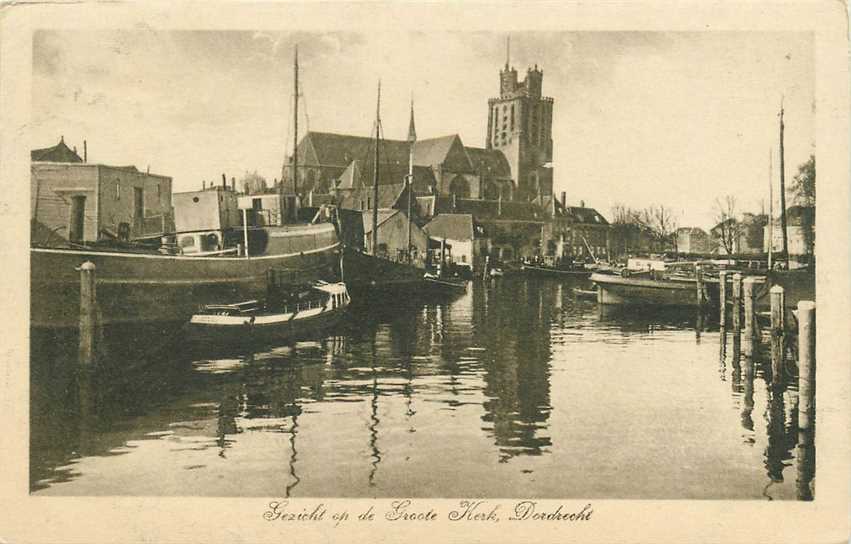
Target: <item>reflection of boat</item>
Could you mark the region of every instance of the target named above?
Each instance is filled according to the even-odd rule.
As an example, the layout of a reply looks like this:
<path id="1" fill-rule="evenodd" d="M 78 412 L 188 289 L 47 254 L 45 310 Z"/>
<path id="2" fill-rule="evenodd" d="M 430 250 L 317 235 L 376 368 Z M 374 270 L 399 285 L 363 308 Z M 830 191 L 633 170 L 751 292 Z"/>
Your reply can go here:
<path id="1" fill-rule="evenodd" d="M 572 290 L 572 291 L 577 298 L 597 300 L 598 294 L 598 289 L 579 289 L 577 288 Z"/>
<path id="2" fill-rule="evenodd" d="M 313 285 L 276 294 L 264 303 L 254 300 L 239 303 L 206 305 L 200 312 L 192 316 L 189 325 L 191 337 L 195 340 L 206 340 L 218 342 L 235 343 L 265 339 L 294 339 L 323 329 L 335 324 L 351 302 L 345 284 L 318 282 Z"/>

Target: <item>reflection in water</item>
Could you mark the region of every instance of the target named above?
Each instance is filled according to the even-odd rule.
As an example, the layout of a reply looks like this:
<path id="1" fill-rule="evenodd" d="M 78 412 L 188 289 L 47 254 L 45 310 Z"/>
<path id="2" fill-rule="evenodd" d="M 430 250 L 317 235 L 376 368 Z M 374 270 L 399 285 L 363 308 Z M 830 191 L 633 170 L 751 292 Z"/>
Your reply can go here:
<path id="1" fill-rule="evenodd" d="M 331 336 L 246 352 L 185 353 L 134 362 L 129 372 L 125 358 L 89 376 L 75 371 L 76 352 L 63 343 L 34 337 L 31 370 L 31 491 L 42 494 L 125 494 L 343 496 L 490 496 L 638 498 L 812 498 L 813 444 L 797 446 L 796 391 L 769 394 L 762 362 L 742 360 L 734 337 L 732 354 L 726 350 L 727 331 L 713 331 L 712 316 L 688 311 L 635 311 L 606 307 L 573 296 L 571 282 L 504 280 L 473 284 L 465 295 L 435 303 L 392 299 L 368 308 L 353 306 L 347 319 Z M 798 463 L 796 484 L 784 482 L 783 471 L 794 460 Z M 619 478 L 625 467 L 642 478 Z M 720 482 L 733 465 L 735 477 Z M 732 397 L 725 384 L 729 367 Z"/>

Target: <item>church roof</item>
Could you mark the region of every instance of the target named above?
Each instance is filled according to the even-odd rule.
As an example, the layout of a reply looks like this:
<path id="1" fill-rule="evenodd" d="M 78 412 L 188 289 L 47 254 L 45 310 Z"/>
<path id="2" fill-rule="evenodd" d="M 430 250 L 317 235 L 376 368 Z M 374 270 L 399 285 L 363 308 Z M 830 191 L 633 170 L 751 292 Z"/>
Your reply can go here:
<path id="1" fill-rule="evenodd" d="M 299 159 L 305 164 L 320 166 L 330 166 L 347 167 L 353 160 L 368 161 L 374 160 L 375 140 L 371 137 L 311 131 L 307 133 L 299 146 Z M 414 164 L 418 166 L 432 166 L 441 164 L 459 172 L 473 172 L 473 166 L 458 135 L 454 134 L 448 136 L 419 140 L 414 143 Z M 379 161 L 383 164 L 397 164 L 406 167 L 409 161 L 410 143 L 406 141 L 381 139 L 379 149 Z"/>
<path id="2" fill-rule="evenodd" d="M 349 190 L 364 187 L 372 187 L 374 179 L 374 160 L 353 160 L 340 176 L 337 190 Z M 408 174 L 408 163 L 402 164 L 380 162 L 379 167 L 379 177 L 378 182 L 379 186 L 392 185 L 404 185 Z M 436 180 L 430 168 L 415 165 L 413 169 L 414 181 L 414 192 L 419 193 L 429 193 L 436 184 Z"/>
<path id="3" fill-rule="evenodd" d="M 500 150 L 471 147 L 467 146 L 465 149 L 470 159 L 475 170 L 484 174 L 490 174 L 497 177 L 511 177 L 510 166 L 504 154 Z"/>
<path id="4" fill-rule="evenodd" d="M 369 160 L 374 156 L 375 140 L 371 137 L 312 131 L 306 134 L 303 141 L 305 145 L 309 142 L 315 155 L 318 165 L 347 167 L 353 160 Z M 409 150 L 409 144 L 403 141 L 389 140 L 381 140 L 379 150 L 380 161 L 390 163 L 403 162 L 407 165 Z"/>
<path id="5" fill-rule="evenodd" d="M 62 138 L 57 145 L 46 148 L 31 150 L 31 161 L 36 162 L 59 162 L 78 163 L 83 162 L 82 158 L 65 144 Z"/>

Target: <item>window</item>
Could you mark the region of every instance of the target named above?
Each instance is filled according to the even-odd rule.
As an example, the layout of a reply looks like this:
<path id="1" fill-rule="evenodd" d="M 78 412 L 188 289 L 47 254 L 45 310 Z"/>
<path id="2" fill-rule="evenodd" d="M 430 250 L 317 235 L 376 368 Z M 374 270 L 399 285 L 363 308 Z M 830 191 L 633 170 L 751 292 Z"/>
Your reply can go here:
<path id="1" fill-rule="evenodd" d="M 115 194 L 115 200 L 120 200 L 121 187 L 120 183 L 120 179 L 116 179 Z"/>

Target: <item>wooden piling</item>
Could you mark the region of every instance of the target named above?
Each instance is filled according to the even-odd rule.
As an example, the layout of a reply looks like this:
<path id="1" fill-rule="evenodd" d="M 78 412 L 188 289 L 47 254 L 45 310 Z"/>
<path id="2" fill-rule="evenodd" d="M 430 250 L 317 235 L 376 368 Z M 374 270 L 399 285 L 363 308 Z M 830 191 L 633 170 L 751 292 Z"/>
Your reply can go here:
<path id="1" fill-rule="evenodd" d="M 719 304 L 720 308 L 719 319 L 720 329 L 726 329 L 726 310 L 727 288 L 726 281 L 727 283 L 727 271 L 722 269 L 719 273 Z"/>
<path id="2" fill-rule="evenodd" d="M 799 384 L 798 423 L 800 432 L 807 432 L 811 430 L 814 412 L 815 394 L 815 303 L 811 301 L 799 301 L 798 306 L 798 350 Z"/>
<path id="3" fill-rule="evenodd" d="M 698 308 L 702 307 L 704 303 L 704 296 L 703 275 L 703 271 L 700 265 L 695 265 L 696 295 L 696 301 Z"/>
<path id="4" fill-rule="evenodd" d="M 96 287 L 96 267 L 94 263 L 86 261 L 77 269 L 80 273 L 80 303 L 79 326 L 79 361 L 81 366 L 89 368 L 93 365 L 96 356 L 97 314 Z"/>
<path id="5" fill-rule="evenodd" d="M 744 278 L 743 285 L 744 326 L 743 329 L 743 345 L 742 350 L 744 356 L 749 358 L 753 356 L 755 348 L 755 327 L 756 323 L 755 318 L 755 292 L 756 278 L 752 277 Z"/>
<path id="6" fill-rule="evenodd" d="M 782 385 L 783 377 L 784 341 L 784 312 L 785 296 L 783 287 L 779 285 L 775 285 L 770 290 L 771 326 L 771 352 L 772 374 L 772 385 L 778 387 Z"/>
<path id="7" fill-rule="evenodd" d="M 742 275 L 737 272 L 732 276 L 732 319 L 734 338 L 738 338 L 741 332 L 741 303 L 742 281 Z"/>

